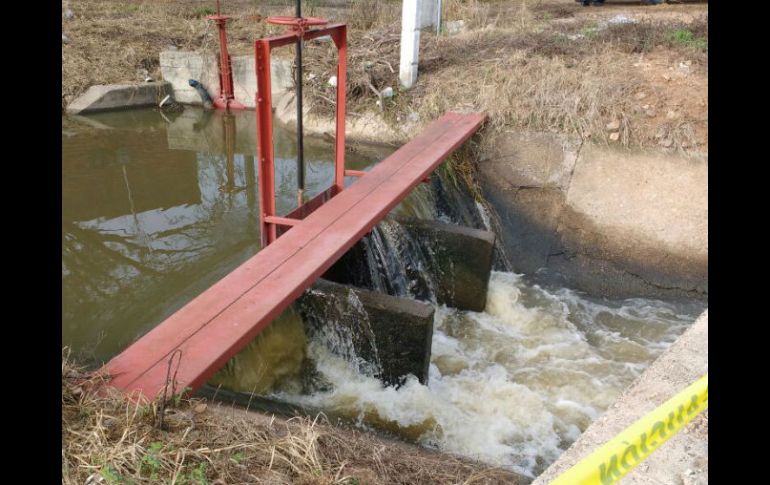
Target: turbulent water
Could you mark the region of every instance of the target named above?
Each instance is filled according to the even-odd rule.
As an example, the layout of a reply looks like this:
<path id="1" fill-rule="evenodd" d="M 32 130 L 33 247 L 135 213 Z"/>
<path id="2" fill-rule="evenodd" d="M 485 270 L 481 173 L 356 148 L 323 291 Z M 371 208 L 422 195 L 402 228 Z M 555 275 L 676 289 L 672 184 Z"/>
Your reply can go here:
<path id="1" fill-rule="evenodd" d="M 295 366 L 296 373 L 271 389 L 260 389 L 273 399 L 323 411 L 368 429 L 384 430 L 429 447 L 502 466 L 533 478 L 543 471 L 598 417 L 636 377 L 692 323 L 702 309 L 700 303 L 671 303 L 647 299 L 606 300 L 593 298 L 566 288 L 539 286 L 523 275 L 506 272 L 492 272 L 485 311 L 471 312 L 436 306 L 429 381 L 425 386 L 412 376 L 399 388 L 384 386 L 352 351 L 352 344 L 336 331 L 322 332 L 307 341 L 305 364 Z M 432 253 L 412 238 L 396 220 L 385 220 L 362 241 L 368 273 L 354 283 L 388 294 L 436 301 L 435 283 L 424 269 L 431 264 Z M 453 221 L 437 208 L 435 194 L 423 188 L 408 198 L 399 215 Z M 224 370 L 217 381 L 234 390 L 253 390 L 255 386 L 236 372 Z M 274 343 L 259 340 L 233 361 L 244 363 L 273 348 Z M 481 205 L 471 207 L 489 230 L 489 216 Z M 277 334 L 286 324 L 283 319 L 274 325 Z M 328 326 L 333 326 L 334 315 L 327 315 Z"/>
<path id="2" fill-rule="evenodd" d="M 487 306 L 484 312 L 463 312 L 440 306 L 436 311 L 429 384 L 424 386 L 412 377 L 401 388 L 387 387 L 364 371 L 352 356 L 329 350 L 335 346 L 321 336 L 309 341 L 305 352 L 315 367 L 316 379 L 325 382 L 324 390 L 303 395 L 302 386 L 286 384 L 271 396 L 281 401 L 321 409 L 333 415 L 347 417 L 363 427 L 387 430 L 425 445 L 509 468 L 534 477 L 556 459 L 601 412 L 692 322 L 698 309 L 654 300 L 630 299 L 616 302 L 593 300 L 566 289 L 548 290 L 528 282 L 524 276 L 496 271 L 491 278 Z"/>

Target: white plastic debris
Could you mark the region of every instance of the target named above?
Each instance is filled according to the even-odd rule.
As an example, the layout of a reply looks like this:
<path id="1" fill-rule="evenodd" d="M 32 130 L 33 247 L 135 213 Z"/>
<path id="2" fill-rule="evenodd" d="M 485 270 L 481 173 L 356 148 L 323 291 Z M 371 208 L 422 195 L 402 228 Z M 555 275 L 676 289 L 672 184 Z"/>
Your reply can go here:
<path id="1" fill-rule="evenodd" d="M 393 96 L 394 94 L 393 88 L 391 87 L 385 87 L 381 92 L 382 96 L 385 98 L 389 98 Z"/>
<path id="2" fill-rule="evenodd" d="M 166 102 L 170 99 L 170 95 L 166 95 L 163 99 L 159 104 L 159 107 L 163 107 Z"/>
<path id="3" fill-rule="evenodd" d="M 95 485 L 100 484 L 104 482 L 104 477 L 102 477 L 99 473 L 95 473 L 88 476 L 85 482 L 85 485 Z"/>
<path id="4" fill-rule="evenodd" d="M 607 23 L 610 24 L 624 24 L 635 23 L 638 21 L 635 19 L 631 18 L 624 16 L 626 15 L 619 14 L 614 17 L 608 20 Z"/>
<path id="5" fill-rule="evenodd" d="M 331 76 L 328 81 L 328 85 L 335 87 L 337 86 L 337 76 Z"/>

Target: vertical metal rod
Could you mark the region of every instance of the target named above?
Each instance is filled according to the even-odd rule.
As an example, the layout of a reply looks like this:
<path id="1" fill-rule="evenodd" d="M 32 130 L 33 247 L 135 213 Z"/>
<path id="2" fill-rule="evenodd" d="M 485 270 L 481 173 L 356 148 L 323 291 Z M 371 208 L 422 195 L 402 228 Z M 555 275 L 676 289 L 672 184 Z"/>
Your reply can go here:
<path id="1" fill-rule="evenodd" d="M 303 94 L 302 86 L 303 82 L 302 67 L 302 52 L 303 42 L 302 37 L 298 37 L 296 49 L 295 66 L 296 64 L 296 96 L 297 118 L 297 161 L 298 205 L 302 205 L 303 201 L 305 183 L 304 164 L 303 127 Z M 301 19 L 301 0 L 296 0 L 296 17 Z"/>

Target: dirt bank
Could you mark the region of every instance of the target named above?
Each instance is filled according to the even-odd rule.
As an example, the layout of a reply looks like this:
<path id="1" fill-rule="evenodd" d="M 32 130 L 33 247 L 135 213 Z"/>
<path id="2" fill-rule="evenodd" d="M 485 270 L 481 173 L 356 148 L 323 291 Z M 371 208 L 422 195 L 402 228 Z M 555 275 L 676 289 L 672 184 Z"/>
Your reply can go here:
<path id="1" fill-rule="evenodd" d="M 164 413 L 159 410 L 159 402 L 149 406 L 135 406 L 119 395 L 97 396 L 85 383 L 86 376 L 67 359 L 62 360 L 62 483 L 68 485 L 111 483 L 153 484 L 157 483 L 202 484 L 249 483 L 318 485 L 476 483 L 480 484 L 529 483 L 511 473 L 405 444 L 374 437 L 370 434 L 331 426 L 321 416 L 314 421 L 306 418 L 283 419 L 209 404 L 199 400 L 169 400 Z M 161 413 L 164 417 L 161 429 L 158 418 Z"/>

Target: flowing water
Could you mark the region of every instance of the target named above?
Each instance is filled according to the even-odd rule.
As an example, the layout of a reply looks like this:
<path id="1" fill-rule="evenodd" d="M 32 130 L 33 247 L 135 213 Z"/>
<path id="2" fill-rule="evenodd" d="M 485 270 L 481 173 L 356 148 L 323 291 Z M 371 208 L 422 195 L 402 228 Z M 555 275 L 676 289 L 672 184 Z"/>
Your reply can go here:
<path id="1" fill-rule="evenodd" d="M 523 275 L 493 272 L 485 312 L 463 312 L 445 307 L 436 307 L 429 382 L 425 386 L 412 377 L 399 388 L 385 386 L 375 378 L 378 362 L 363 362 L 352 349 L 350 336 L 334 329 L 334 301 L 324 315 L 330 325 L 308 337 L 298 314 L 290 308 L 212 379 L 211 384 L 240 392 L 249 392 L 341 417 L 362 427 L 386 431 L 424 445 L 511 468 L 533 477 L 550 464 L 701 312 L 703 303 L 629 299 L 616 301 L 592 298 L 566 288 L 538 285 Z M 63 122 L 63 343 L 97 361 L 107 360 L 259 249 L 258 204 L 255 181 L 254 113 L 241 113 L 233 119 L 189 109 L 171 120 L 152 110 L 89 117 L 77 123 Z M 435 300 L 435 287 L 423 270 L 431 256 L 394 221 L 386 221 L 361 243 L 367 247 L 369 285 L 380 292 Z M 292 134 L 276 131 L 278 208 L 283 214 L 295 206 L 295 171 Z M 309 197 L 331 184 L 331 145 L 309 144 L 306 150 Z M 422 185 L 396 211 L 411 216 L 445 219 L 429 187 Z M 350 168 L 367 169 L 387 153 L 348 156 Z M 366 321 L 366 311 L 354 301 L 345 301 L 359 319 Z M 488 220 L 482 208 L 471 207 L 482 222 Z"/>

